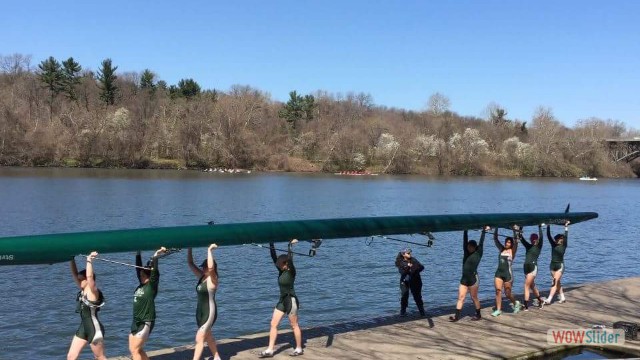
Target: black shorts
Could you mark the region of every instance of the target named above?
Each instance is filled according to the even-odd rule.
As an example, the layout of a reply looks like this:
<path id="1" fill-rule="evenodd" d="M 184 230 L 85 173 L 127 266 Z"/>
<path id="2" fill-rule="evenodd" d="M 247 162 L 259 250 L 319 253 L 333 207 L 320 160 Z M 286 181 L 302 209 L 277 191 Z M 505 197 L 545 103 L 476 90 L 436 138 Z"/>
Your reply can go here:
<path id="1" fill-rule="evenodd" d="M 288 315 L 298 315 L 299 303 L 297 297 L 291 295 L 287 295 L 279 299 L 281 300 L 277 303 L 276 308 L 281 311 Z"/>
<path id="2" fill-rule="evenodd" d="M 140 321 L 134 319 L 131 326 L 131 334 L 136 337 L 143 338 L 146 340 L 149 336 L 154 327 L 155 321 Z"/>
<path id="3" fill-rule="evenodd" d="M 533 274 L 535 277 L 537 274 L 537 265 L 532 263 L 525 263 L 524 266 L 524 272 L 525 276 L 531 274 Z"/>

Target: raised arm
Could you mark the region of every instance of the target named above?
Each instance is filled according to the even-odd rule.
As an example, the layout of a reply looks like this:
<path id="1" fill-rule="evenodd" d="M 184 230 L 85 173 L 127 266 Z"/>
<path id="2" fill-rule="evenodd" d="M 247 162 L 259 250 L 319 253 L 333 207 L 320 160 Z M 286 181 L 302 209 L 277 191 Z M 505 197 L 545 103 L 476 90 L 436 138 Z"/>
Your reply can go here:
<path id="1" fill-rule="evenodd" d="M 519 234 L 521 234 L 522 229 L 517 225 L 514 225 L 513 230 L 512 252 L 512 257 L 515 259 L 518 247 L 518 243 L 517 238 Z"/>
<path id="2" fill-rule="evenodd" d="M 93 300 L 97 299 L 98 290 L 95 281 L 94 275 L 94 271 L 92 261 L 98 254 L 98 253 L 94 251 L 87 257 L 86 270 L 86 275 L 87 281 L 86 285 L 94 295 L 95 299 L 91 299 L 89 300 Z"/>
<path id="3" fill-rule="evenodd" d="M 142 265 L 142 261 L 141 252 L 138 250 L 136 254 L 136 267 L 136 275 L 140 283 L 142 281 L 141 278 L 141 273 L 142 269 L 140 268 L 144 265 Z"/>
<path id="4" fill-rule="evenodd" d="M 151 262 L 152 260 L 151 271 L 149 281 L 152 285 L 153 286 L 155 291 L 157 292 L 157 290 L 159 282 L 160 275 L 159 268 L 159 262 L 158 260 L 160 256 L 168 250 L 164 247 L 162 247 L 156 251 L 152 257 Z"/>
<path id="5" fill-rule="evenodd" d="M 464 230 L 463 235 L 463 251 L 466 256 L 468 253 L 467 247 L 468 243 L 468 230 Z"/>
<path id="6" fill-rule="evenodd" d="M 552 247 L 555 247 L 556 244 L 551 234 L 551 227 L 549 223 L 547 226 L 547 238 Z"/>
<path id="7" fill-rule="evenodd" d="M 272 259 L 275 265 L 276 263 L 277 265 L 277 256 L 274 243 L 272 242 L 270 242 L 269 244 L 270 254 Z"/>
<path id="8" fill-rule="evenodd" d="M 528 250 L 532 245 L 526 241 L 526 239 L 524 237 L 522 232 L 521 231 L 518 235 L 518 239 L 523 245 Z"/>
<path id="9" fill-rule="evenodd" d="M 297 243 L 298 241 L 297 239 L 293 239 L 289 242 L 288 247 L 288 266 L 290 270 L 294 275 L 295 276 L 296 269 L 295 268 L 293 260 L 293 253 L 292 249 L 293 245 Z"/>
<path id="10" fill-rule="evenodd" d="M 568 220 L 565 224 L 565 226 L 564 231 L 565 229 L 564 236 L 564 243 L 565 249 L 568 245 L 568 233 L 569 227 L 568 227 L 570 222 Z"/>
<path id="11" fill-rule="evenodd" d="M 70 268 L 72 275 L 74 281 L 79 288 L 82 288 L 80 279 L 78 277 L 78 273 L 77 266 L 75 261 L 75 257 L 73 257 L 70 261 Z"/>
<path id="12" fill-rule="evenodd" d="M 485 226 L 482 231 L 481 234 L 478 246 L 478 249 L 481 250 L 483 249 L 483 245 L 486 233 L 486 232 L 490 230 L 490 228 L 489 226 Z"/>
<path id="13" fill-rule="evenodd" d="M 538 243 L 537 245 L 541 250 L 544 242 L 543 239 L 543 235 L 542 224 L 539 224 L 538 227 L 538 233 L 539 237 L 538 238 Z"/>
<path id="14" fill-rule="evenodd" d="M 213 243 L 215 244 L 211 244 L 208 249 L 207 266 L 209 269 L 213 269 L 215 260 L 213 254 L 213 250 L 217 248 L 217 244 Z"/>
<path id="15" fill-rule="evenodd" d="M 196 266 L 193 260 L 192 252 L 192 248 L 188 248 L 187 251 L 187 263 L 190 269 L 198 278 L 202 277 L 203 273 L 201 269 Z"/>
<path id="16" fill-rule="evenodd" d="M 504 250 L 504 246 L 499 242 L 498 237 L 498 227 L 496 227 L 494 231 L 494 233 L 493 237 L 495 246 L 497 247 L 500 252 L 501 252 Z"/>

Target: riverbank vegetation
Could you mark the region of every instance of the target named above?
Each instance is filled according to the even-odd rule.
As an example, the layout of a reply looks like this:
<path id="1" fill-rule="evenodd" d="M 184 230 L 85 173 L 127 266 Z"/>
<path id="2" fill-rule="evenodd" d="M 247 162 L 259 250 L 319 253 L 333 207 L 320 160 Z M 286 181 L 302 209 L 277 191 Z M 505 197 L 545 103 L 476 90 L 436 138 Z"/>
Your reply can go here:
<path id="1" fill-rule="evenodd" d="M 510 119 L 506 107 L 490 103 L 485 119 L 455 114 L 446 95 L 435 93 L 425 100 L 425 111 L 413 111 L 377 106 L 370 95 L 363 93 L 333 94 L 322 91 L 302 95 L 293 90 L 286 104 L 272 100 L 268 93 L 248 86 L 236 85 L 227 90 L 202 89 L 195 79 L 186 78 L 173 85 L 167 84 L 148 68 L 139 73 L 120 71 L 112 59 L 105 59 L 95 71 L 88 70 L 72 58 L 58 60 L 52 57 L 34 65 L 29 55 L 0 56 L 0 165 L 156 168 L 209 168 L 214 167 L 290 171 L 319 171 L 368 170 L 373 172 L 448 175 L 574 176 L 633 176 L 631 165 L 612 162 L 603 139 L 631 135 L 622 122 L 595 118 L 581 120 L 571 129 L 554 117 L 552 109 L 540 106 L 530 119 Z"/>

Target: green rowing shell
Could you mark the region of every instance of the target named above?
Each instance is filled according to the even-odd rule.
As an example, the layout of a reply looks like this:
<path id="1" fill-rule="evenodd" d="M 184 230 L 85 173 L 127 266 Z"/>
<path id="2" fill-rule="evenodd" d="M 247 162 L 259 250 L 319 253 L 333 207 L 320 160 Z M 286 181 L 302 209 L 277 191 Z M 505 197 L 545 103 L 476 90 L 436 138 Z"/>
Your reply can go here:
<path id="1" fill-rule="evenodd" d="M 599 217 L 595 212 L 578 212 L 576 213 L 522 213 L 407 216 L 324 219 L 221 224 L 87 232 L 51 234 L 0 238 L 0 265 L 49 264 L 70 260 L 76 254 L 87 254 L 92 251 L 106 253 L 156 249 L 162 246 L 178 248 L 206 246 L 212 242 L 222 246 L 285 241 L 295 238 L 299 240 L 349 238 L 377 235 L 411 234 L 423 232 L 436 232 L 478 229 L 485 225 L 503 227 L 536 225 L 541 223 L 562 224 L 569 220 L 573 224 Z"/>

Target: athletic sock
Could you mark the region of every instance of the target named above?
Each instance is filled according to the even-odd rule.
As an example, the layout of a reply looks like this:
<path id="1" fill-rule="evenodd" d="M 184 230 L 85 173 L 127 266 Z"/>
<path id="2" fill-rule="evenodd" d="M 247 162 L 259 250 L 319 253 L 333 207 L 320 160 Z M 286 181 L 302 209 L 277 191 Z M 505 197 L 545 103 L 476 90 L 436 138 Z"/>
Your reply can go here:
<path id="1" fill-rule="evenodd" d="M 527 311 L 529 307 L 528 304 L 529 306 L 529 302 L 528 300 L 524 300 L 524 309 L 527 309 Z"/>
<path id="2" fill-rule="evenodd" d="M 461 310 L 457 309 L 456 309 L 455 315 L 449 317 L 449 321 L 450 321 L 454 322 L 459 320 L 460 318 Z"/>
<path id="3" fill-rule="evenodd" d="M 476 310 L 476 315 L 477 317 L 481 317 L 481 309 L 479 308 L 477 309 Z"/>

